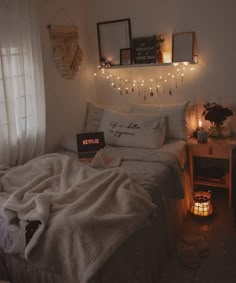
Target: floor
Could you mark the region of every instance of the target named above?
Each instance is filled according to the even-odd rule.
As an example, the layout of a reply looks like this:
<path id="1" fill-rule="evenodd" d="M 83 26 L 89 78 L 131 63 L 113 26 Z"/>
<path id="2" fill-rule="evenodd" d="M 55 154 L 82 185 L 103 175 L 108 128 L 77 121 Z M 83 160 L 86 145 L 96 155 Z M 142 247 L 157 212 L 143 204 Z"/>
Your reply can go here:
<path id="1" fill-rule="evenodd" d="M 189 214 L 186 219 L 183 226 L 181 235 L 174 253 L 170 259 L 169 263 L 164 272 L 161 283 L 201 283 L 236 283 L 236 228 L 234 225 L 234 210 L 228 208 L 228 199 L 227 190 L 216 188 L 212 190 L 212 202 L 214 211 L 212 216 L 204 218 Z M 183 264 L 183 253 L 179 252 L 179 243 L 183 243 L 183 239 L 193 239 L 196 238 L 203 238 L 207 245 L 208 255 L 204 257 L 201 257 L 197 254 L 199 261 L 195 266 Z"/>

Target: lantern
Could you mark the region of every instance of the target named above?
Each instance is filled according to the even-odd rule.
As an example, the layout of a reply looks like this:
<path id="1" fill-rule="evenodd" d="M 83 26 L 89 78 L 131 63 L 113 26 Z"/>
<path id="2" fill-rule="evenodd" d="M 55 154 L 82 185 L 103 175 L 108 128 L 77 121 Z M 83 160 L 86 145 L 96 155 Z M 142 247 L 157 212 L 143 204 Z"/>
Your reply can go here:
<path id="1" fill-rule="evenodd" d="M 191 212 L 195 215 L 202 216 L 208 216 L 212 214 L 213 210 L 211 202 L 211 191 L 195 191 L 197 192 L 193 192 L 193 201 L 190 208 Z"/>

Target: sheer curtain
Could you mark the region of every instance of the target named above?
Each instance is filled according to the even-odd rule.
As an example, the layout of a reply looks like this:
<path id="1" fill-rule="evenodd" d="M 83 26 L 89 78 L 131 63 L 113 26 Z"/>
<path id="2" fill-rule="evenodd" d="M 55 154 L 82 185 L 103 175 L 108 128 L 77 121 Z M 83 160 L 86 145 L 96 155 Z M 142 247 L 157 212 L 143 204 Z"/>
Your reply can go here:
<path id="1" fill-rule="evenodd" d="M 44 152 L 45 136 L 45 100 L 43 74 L 39 27 L 37 22 L 36 11 L 36 0 L 1 0 L 0 3 L 0 168 L 22 164 L 28 160 Z"/>

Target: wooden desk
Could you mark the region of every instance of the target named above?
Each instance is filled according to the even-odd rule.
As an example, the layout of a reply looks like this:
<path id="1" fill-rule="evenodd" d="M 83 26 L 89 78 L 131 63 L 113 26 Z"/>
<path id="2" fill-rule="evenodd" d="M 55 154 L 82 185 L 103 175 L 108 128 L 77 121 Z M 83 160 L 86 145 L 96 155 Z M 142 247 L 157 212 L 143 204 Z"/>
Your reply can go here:
<path id="1" fill-rule="evenodd" d="M 233 185 L 235 178 L 235 159 L 236 139 L 215 140 L 209 138 L 207 143 L 198 143 L 197 139 L 191 138 L 187 140 L 189 159 L 190 181 L 194 190 L 195 185 L 202 185 L 214 187 L 225 188 L 229 190 L 229 205 L 230 209 L 233 206 L 234 202 L 232 199 L 232 195 L 235 199 L 236 196 L 233 196 Z M 207 176 L 207 170 L 205 170 L 203 176 L 199 175 L 196 166 L 200 159 L 205 161 L 206 165 L 209 162 L 208 158 L 223 161 L 227 163 L 224 169 L 224 176 L 217 177 Z"/>

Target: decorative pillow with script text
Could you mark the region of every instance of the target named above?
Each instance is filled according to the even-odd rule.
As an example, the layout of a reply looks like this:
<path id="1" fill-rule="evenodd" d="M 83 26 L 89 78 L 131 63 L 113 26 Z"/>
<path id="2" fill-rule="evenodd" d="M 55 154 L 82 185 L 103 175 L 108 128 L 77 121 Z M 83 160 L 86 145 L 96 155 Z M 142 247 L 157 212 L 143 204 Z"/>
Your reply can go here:
<path id="1" fill-rule="evenodd" d="M 103 117 L 100 126 L 100 131 L 104 132 L 106 144 L 114 145 L 119 146 L 134 147 L 143 148 L 157 148 L 161 147 L 165 140 L 166 135 L 167 121 L 167 117 L 160 117 L 159 115 L 140 113 L 126 113 L 109 110 L 105 108 Z"/>

